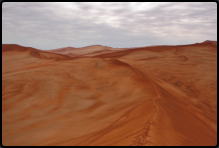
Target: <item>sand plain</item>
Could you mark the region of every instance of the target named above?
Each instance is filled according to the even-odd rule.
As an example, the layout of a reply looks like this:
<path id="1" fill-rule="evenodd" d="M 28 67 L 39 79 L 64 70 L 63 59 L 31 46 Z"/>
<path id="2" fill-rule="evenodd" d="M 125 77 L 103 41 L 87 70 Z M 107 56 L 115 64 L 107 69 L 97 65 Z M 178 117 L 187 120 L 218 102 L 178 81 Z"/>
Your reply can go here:
<path id="1" fill-rule="evenodd" d="M 138 48 L 122 49 L 106 49 L 106 46 L 95 45 L 79 49 L 69 48 L 65 50 L 54 50 L 49 52 L 13 44 L 2 44 L 2 142 L 3 146 L 11 146 L 16 145 L 25 146 L 58 145 L 56 146 L 73 145 L 103 146 L 110 145 L 114 146 L 125 145 L 182 146 L 215 146 L 217 143 L 217 41 L 206 41 L 205 42 L 188 45 L 166 46 L 151 46 Z"/>

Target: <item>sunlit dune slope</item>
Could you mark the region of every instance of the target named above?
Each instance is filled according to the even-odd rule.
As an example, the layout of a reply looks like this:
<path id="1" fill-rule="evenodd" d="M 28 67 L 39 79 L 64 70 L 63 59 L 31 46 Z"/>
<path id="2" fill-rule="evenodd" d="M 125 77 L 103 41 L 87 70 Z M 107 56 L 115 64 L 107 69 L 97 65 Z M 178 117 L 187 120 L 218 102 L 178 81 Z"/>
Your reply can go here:
<path id="1" fill-rule="evenodd" d="M 123 50 L 127 48 L 114 48 L 106 46 L 98 45 L 91 45 L 93 46 L 89 46 L 80 48 L 69 47 L 56 49 L 51 50 L 47 50 L 48 52 L 57 53 L 65 55 L 71 54 L 78 55 L 91 56 L 100 54 L 105 53 L 116 52 L 114 51 Z"/>
<path id="2" fill-rule="evenodd" d="M 189 45 L 169 46 L 158 46 L 109 51 L 86 47 L 86 50 L 75 53 L 72 52 L 63 54 L 64 50 L 56 53 L 38 50 L 33 48 L 16 45 L 2 44 L 2 142 L 3 146 L 12 145 L 98 145 L 154 145 L 158 146 L 167 145 L 192 145 L 198 145 L 213 146 L 217 144 L 217 42 L 211 41 Z"/>

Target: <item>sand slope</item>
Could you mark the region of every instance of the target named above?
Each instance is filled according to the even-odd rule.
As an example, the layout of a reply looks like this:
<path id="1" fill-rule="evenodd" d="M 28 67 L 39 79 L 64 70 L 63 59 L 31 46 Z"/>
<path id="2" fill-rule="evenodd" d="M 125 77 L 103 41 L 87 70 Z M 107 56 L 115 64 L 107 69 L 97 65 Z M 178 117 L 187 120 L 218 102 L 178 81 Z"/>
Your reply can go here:
<path id="1" fill-rule="evenodd" d="M 205 42 L 188 45 L 170 46 L 156 46 L 128 49 L 110 51 L 102 50 L 97 50 L 95 46 L 86 47 L 86 50 L 68 53 L 63 54 L 66 50 L 55 53 L 38 50 L 33 48 L 16 45 L 2 44 L 2 145 L 55 145 L 157 145 L 155 146 L 170 145 L 203 145 L 213 146 L 217 144 L 217 42 L 211 41 Z"/>
<path id="2" fill-rule="evenodd" d="M 48 52 L 57 53 L 65 55 L 73 54 L 76 55 L 91 56 L 105 53 L 109 53 L 114 52 L 120 50 L 124 50 L 128 48 L 114 48 L 106 46 L 98 45 L 91 45 L 93 46 L 89 46 L 80 48 L 69 47 L 56 49 L 51 50 L 47 50 Z"/>

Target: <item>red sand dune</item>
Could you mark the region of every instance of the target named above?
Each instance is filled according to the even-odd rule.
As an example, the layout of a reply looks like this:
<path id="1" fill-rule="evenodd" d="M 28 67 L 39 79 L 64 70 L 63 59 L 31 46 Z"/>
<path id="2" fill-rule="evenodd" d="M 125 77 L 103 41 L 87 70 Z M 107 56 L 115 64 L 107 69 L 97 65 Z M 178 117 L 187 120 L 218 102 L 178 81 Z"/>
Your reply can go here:
<path id="1" fill-rule="evenodd" d="M 4 44 L 2 46 L 2 143 L 4 146 L 13 145 L 23 145 L 27 146 L 40 145 L 127 145 L 182 146 L 191 146 L 195 145 L 214 146 L 217 144 L 217 42 L 213 41 L 208 41 L 189 45 L 167 46 L 153 46 L 129 49 L 120 49 L 106 51 L 104 46 L 90 46 L 79 49 L 62 50 L 58 52 L 44 51 L 28 47 Z"/>
<path id="2" fill-rule="evenodd" d="M 106 46 L 98 45 L 91 45 L 93 46 L 89 46 L 80 48 L 69 47 L 56 49 L 50 50 L 46 50 L 53 53 L 57 53 L 65 55 L 73 54 L 76 55 L 91 56 L 105 53 L 109 53 L 113 52 L 128 49 L 126 48 L 114 48 Z"/>

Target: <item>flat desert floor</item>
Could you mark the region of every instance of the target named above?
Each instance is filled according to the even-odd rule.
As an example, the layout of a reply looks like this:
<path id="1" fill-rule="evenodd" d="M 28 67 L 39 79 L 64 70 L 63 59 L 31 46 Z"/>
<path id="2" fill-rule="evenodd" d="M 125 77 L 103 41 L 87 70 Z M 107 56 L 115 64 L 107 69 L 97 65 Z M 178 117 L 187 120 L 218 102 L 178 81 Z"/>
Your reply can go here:
<path id="1" fill-rule="evenodd" d="M 187 45 L 167 46 L 151 46 L 139 48 L 115 49 L 109 47 L 98 45 L 85 47 L 80 49 L 68 48 L 65 50 L 58 50 L 45 51 L 13 44 L 2 44 L 2 142 L 3 146 L 9 146 L 18 145 L 22 146 L 45 145 L 62 146 L 66 145 L 111 146 L 129 145 L 136 146 L 146 145 L 159 146 L 216 146 L 217 142 L 217 41 L 204 41 L 206 42 Z"/>

